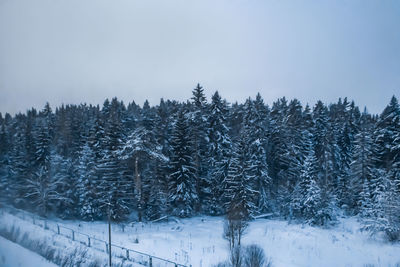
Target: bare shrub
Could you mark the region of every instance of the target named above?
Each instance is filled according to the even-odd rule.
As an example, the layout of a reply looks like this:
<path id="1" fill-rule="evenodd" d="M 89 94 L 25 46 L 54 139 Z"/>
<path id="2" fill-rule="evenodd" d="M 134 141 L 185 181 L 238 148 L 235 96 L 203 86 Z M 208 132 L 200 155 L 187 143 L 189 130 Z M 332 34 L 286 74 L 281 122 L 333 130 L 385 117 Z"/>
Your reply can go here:
<path id="1" fill-rule="evenodd" d="M 271 262 L 266 258 L 264 251 L 260 246 L 253 244 L 251 245 L 246 247 L 243 257 L 243 266 L 246 267 L 269 267 L 271 266 Z"/>
<path id="2" fill-rule="evenodd" d="M 231 267 L 231 266 L 230 262 L 226 261 L 222 262 L 221 262 L 216 265 L 212 266 L 215 267 Z"/>

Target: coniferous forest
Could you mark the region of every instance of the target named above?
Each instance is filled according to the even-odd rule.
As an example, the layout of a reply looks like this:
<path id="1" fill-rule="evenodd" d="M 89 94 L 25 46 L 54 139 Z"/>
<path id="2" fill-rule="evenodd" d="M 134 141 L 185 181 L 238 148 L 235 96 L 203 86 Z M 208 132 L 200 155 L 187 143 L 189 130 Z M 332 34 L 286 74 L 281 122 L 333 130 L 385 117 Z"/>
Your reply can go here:
<path id="1" fill-rule="evenodd" d="M 102 106 L 86 105 L 63 105 L 52 110 L 48 104 L 41 110 L 32 109 L 23 114 L 0 114 L 0 197 L 3 202 L 47 216 L 51 214 L 67 219 L 102 220 L 110 216 L 115 221 L 125 221 L 132 213 L 136 213 L 138 220 L 154 220 L 166 215 L 185 217 L 200 215 L 222 215 L 239 209 L 242 217 L 248 219 L 267 213 L 289 220 L 308 223 L 312 225 L 325 225 L 334 221 L 338 215 L 358 215 L 365 220 L 365 228 L 372 231 L 384 231 L 390 240 L 400 240 L 400 105 L 394 95 L 380 115 L 369 114 L 366 109 L 362 110 L 346 98 L 328 105 L 320 101 L 313 106 L 303 106 L 298 100 L 278 99 L 269 107 L 259 94 L 240 103 L 229 103 L 216 91 L 208 102 L 201 86 L 193 89 L 191 98 L 185 102 L 161 99 L 158 105 L 151 107 L 147 101 L 141 106 L 133 102 L 125 104 L 115 98 L 105 100 Z"/>

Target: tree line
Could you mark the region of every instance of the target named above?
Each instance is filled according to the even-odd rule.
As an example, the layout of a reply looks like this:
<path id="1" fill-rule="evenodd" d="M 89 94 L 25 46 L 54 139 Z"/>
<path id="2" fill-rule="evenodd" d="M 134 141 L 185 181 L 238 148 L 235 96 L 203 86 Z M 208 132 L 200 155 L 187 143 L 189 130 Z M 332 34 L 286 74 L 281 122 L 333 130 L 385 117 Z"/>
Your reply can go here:
<path id="1" fill-rule="evenodd" d="M 2 201 L 46 215 L 52 213 L 63 218 L 77 218 L 85 220 L 100 220 L 110 215 L 116 221 L 124 220 L 133 212 L 137 213 L 140 220 L 153 220 L 165 215 L 188 217 L 200 214 L 212 215 L 235 214 L 243 218 L 251 218 L 257 215 L 270 212 L 288 219 L 323 225 L 334 219 L 338 213 L 357 214 L 369 221 L 368 227 L 399 234 L 400 180 L 400 107 L 395 95 L 380 115 L 369 114 L 366 109 L 361 112 L 354 102 L 345 98 L 327 106 L 319 100 L 313 107 L 303 105 L 296 99 L 280 98 L 269 107 L 258 93 L 254 99 L 248 98 L 242 103 L 229 103 L 215 91 L 209 103 L 200 84 L 193 89 L 191 99 L 184 102 L 162 99 L 158 105 L 152 107 L 147 100 L 141 107 L 133 101 L 126 105 L 117 99 L 106 100 L 101 107 L 84 104 L 59 106 L 53 112 L 48 102 L 40 112 L 32 108 L 25 113 L 0 115 L 0 177 Z"/>

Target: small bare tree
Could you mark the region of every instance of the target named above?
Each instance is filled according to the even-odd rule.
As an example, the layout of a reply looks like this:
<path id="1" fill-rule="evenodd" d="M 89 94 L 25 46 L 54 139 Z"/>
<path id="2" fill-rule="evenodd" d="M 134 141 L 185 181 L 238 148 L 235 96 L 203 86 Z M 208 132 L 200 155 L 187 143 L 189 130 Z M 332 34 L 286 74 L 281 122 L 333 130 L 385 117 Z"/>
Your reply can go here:
<path id="1" fill-rule="evenodd" d="M 231 210 L 227 215 L 224 226 L 224 230 L 223 237 L 228 240 L 229 244 L 230 254 L 230 261 L 233 267 L 242 267 L 242 257 L 241 240 L 243 236 L 248 225 L 248 223 L 243 216 L 238 213 Z"/>
<path id="2" fill-rule="evenodd" d="M 37 173 L 31 178 L 27 179 L 27 187 L 26 185 L 27 192 L 25 197 L 31 199 L 34 205 L 36 205 L 39 211 L 40 215 L 45 216 L 47 215 L 48 208 L 56 201 L 69 201 L 58 191 L 58 187 L 64 185 L 64 181 L 59 177 L 50 177 L 48 173 L 44 167 L 40 167 Z"/>
<path id="3" fill-rule="evenodd" d="M 247 221 L 246 221 L 239 219 L 233 219 L 228 217 L 225 221 L 224 228 L 224 238 L 228 240 L 230 250 L 241 245 L 241 241 L 242 237 L 243 236 L 248 225 Z"/>

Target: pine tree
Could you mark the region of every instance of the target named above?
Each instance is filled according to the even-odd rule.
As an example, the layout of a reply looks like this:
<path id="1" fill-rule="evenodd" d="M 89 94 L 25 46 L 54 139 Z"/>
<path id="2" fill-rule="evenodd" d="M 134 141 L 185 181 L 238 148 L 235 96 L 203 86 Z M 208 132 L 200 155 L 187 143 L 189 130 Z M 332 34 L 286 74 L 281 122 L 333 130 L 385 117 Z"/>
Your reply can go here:
<path id="1" fill-rule="evenodd" d="M 314 151 L 311 144 L 311 140 L 309 140 L 307 145 L 308 149 L 308 153 L 303 164 L 299 180 L 293 192 L 290 205 L 291 215 L 296 218 L 300 218 L 305 220 L 313 224 L 317 224 L 319 219 L 318 213 L 321 207 L 321 190 L 317 184 L 318 174 L 316 167 L 317 167 L 317 160 L 315 156 Z"/>
<path id="2" fill-rule="evenodd" d="M 400 130 L 400 107 L 397 98 L 393 96 L 388 106 L 387 106 L 379 117 L 374 135 L 376 136 L 375 142 L 377 149 L 377 167 L 386 169 L 388 172 L 394 168 L 396 162 L 397 164 L 400 160 L 400 153 L 399 142 L 398 138 Z"/>
<path id="3" fill-rule="evenodd" d="M 10 141 L 6 129 L 5 123 L 4 122 L 0 124 L 0 193 L 1 195 L 0 200 L 8 200 L 12 195 L 11 175 L 10 149 L 11 149 Z"/>
<path id="4" fill-rule="evenodd" d="M 199 197 L 199 205 L 202 206 L 203 201 L 208 195 L 201 190 L 207 186 L 207 170 L 206 172 L 207 164 L 206 160 L 207 146 L 206 139 L 207 135 L 206 128 L 207 119 L 205 115 L 207 104 L 206 99 L 203 88 L 198 83 L 196 87 L 192 92 L 192 111 L 190 114 L 190 131 L 191 133 L 194 151 L 194 158 L 196 173 L 196 190 Z M 199 210 L 200 206 L 195 208 Z"/>
<path id="5" fill-rule="evenodd" d="M 216 92 L 212 97 L 212 102 L 209 108 L 209 115 L 207 120 L 208 124 L 208 128 L 207 139 L 209 144 L 208 149 L 208 180 L 205 187 L 210 189 L 203 193 L 208 193 L 206 200 L 206 213 L 212 215 L 219 215 L 223 213 L 222 204 L 223 200 L 221 199 L 222 193 L 221 183 L 226 179 L 229 165 L 231 146 L 231 140 L 229 136 L 229 130 L 226 124 L 228 114 L 228 110 L 226 102 L 222 100 L 218 92 Z"/>
<path id="6" fill-rule="evenodd" d="M 109 118 L 109 119 L 104 140 L 104 156 L 100 161 L 97 171 L 101 173 L 101 180 L 98 186 L 98 198 L 101 204 L 100 206 L 103 216 L 108 215 L 112 221 L 121 221 L 126 217 L 129 211 L 129 207 L 133 197 L 131 192 L 132 187 L 127 176 L 126 169 L 120 162 L 120 159 L 118 153 L 121 147 L 121 142 L 123 135 L 120 114 L 121 116 L 121 105 L 115 97 L 109 106 L 105 106 L 105 110 L 107 113 L 102 115 Z"/>
<path id="7" fill-rule="evenodd" d="M 321 208 L 320 212 L 321 216 L 321 221 L 327 222 L 325 221 L 332 219 L 333 212 L 332 210 L 336 205 L 337 199 L 334 193 L 338 183 L 339 157 L 339 150 L 335 140 L 334 132 L 332 123 L 329 120 L 327 107 L 320 101 L 318 101 L 314 109 L 313 114 L 314 126 L 310 133 L 313 135 L 313 142 L 315 154 L 317 161 L 318 184 L 321 190 Z"/>
<path id="8" fill-rule="evenodd" d="M 254 190 L 252 187 L 252 181 L 255 180 L 254 171 L 254 167 L 249 149 L 249 142 L 246 138 L 248 133 L 244 131 L 237 143 L 238 143 L 233 151 L 228 170 L 228 175 L 223 182 L 224 193 L 223 195 L 225 202 L 226 211 L 229 218 L 236 220 L 248 220 L 257 210 L 256 202 L 257 200 L 256 196 L 259 196 L 259 192 Z"/>
<path id="9" fill-rule="evenodd" d="M 146 217 L 151 220 L 154 220 L 168 214 L 168 173 L 169 155 L 171 150 L 170 145 L 170 136 L 172 131 L 171 122 L 172 120 L 168 104 L 167 105 L 162 98 L 158 107 L 157 107 L 154 126 L 155 126 L 155 136 L 157 147 L 156 151 L 158 156 L 153 158 L 154 166 L 153 174 L 150 180 L 150 185 L 149 187 L 150 191 L 146 211 Z"/>
<path id="10" fill-rule="evenodd" d="M 367 189 L 366 185 L 370 182 L 372 178 L 373 162 L 373 142 L 371 134 L 372 129 L 371 128 L 370 117 L 365 110 L 361 117 L 359 134 L 358 132 L 355 137 L 354 151 L 350 168 L 350 174 L 351 176 L 349 190 L 351 193 L 348 197 L 349 204 L 351 208 L 355 210 L 355 212 L 362 211 L 363 207 L 357 206 L 361 199 L 365 199 L 369 192 L 363 192 L 364 189 Z"/>
<path id="11" fill-rule="evenodd" d="M 99 204 L 96 195 L 97 193 L 98 181 L 96 177 L 95 155 L 88 143 L 86 143 L 83 148 L 80 154 L 79 160 L 78 171 L 77 194 L 79 197 L 79 216 L 83 219 L 92 221 L 98 219 L 100 214 L 99 209 Z"/>
<path id="12" fill-rule="evenodd" d="M 128 165 L 134 174 L 135 188 L 135 193 L 136 205 L 138 210 L 139 220 L 142 220 L 143 209 L 148 214 L 152 213 L 146 209 L 153 209 L 155 193 L 153 187 L 155 170 L 157 164 L 161 164 L 168 159 L 162 154 L 161 148 L 158 142 L 154 128 L 156 128 L 155 121 L 155 115 L 149 105 L 148 101 L 146 101 L 143 108 L 141 116 L 141 121 L 137 123 L 137 128 L 126 138 L 126 142 L 121 147 L 119 153 L 121 157 Z M 146 207 L 148 203 L 150 206 Z"/>
<path id="13" fill-rule="evenodd" d="M 269 173 L 272 180 L 272 195 L 276 202 L 275 206 L 283 216 L 288 214 L 287 206 L 290 196 L 290 189 L 288 185 L 287 172 L 289 168 L 290 159 L 288 157 L 288 153 L 290 144 L 288 134 L 289 133 L 286 122 L 288 109 L 286 98 L 282 98 L 275 102 L 274 102 L 270 113 L 271 117 L 270 124 L 268 152 Z"/>
<path id="14" fill-rule="evenodd" d="M 359 215 L 362 217 L 367 218 L 373 215 L 373 208 L 372 204 L 370 184 L 368 179 L 364 179 L 362 185 L 362 187 L 359 194 L 357 205 L 358 205 Z"/>
<path id="15" fill-rule="evenodd" d="M 18 129 L 16 133 L 13 138 L 13 144 L 12 148 L 10 152 L 10 160 L 11 176 L 9 177 L 11 186 L 11 191 L 13 195 L 13 200 L 10 202 L 20 208 L 22 208 L 26 206 L 27 199 L 25 197 L 27 193 L 27 185 L 26 187 L 27 178 L 31 176 L 30 170 L 30 166 L 29 161 L 27 161 L 28 156 L 25 144 L 25 137 L 23 129 Z"/>
<path id="16" fill-rule="evenodd" d="M 79 215 L 78 208 L 78 200 L 77 183 L 78 181 L 75 175 L 76 166 L 74 164 L 74 160 L 70 158 L 61 156 L 52 150 L 51 157 L 51 165 L 49 175 L 49 179 L 57 181 L 57 186 L 53 189 L 57 194 L 56 198 L 52 199 L 52 207 L 57 213 L 60 217 L 66 219 L 66 218 L 70 219 L 74 218 Z"/>
<path id="17" fill-rule="evenodd" d="M 286 134 L 287 140 L 287 151 L 285 151 L 285 157 L 287 160 L 288 168 L 286 172 L 287 185 L 291 191 L 295 184 L 297 179 L 300 175 L 301 164 L 305 156 L 301 153 L 304 145 L 303 126 L 302 128 L 303 120 L 303 116 L 302 107 L 300 103 L 296 98 L 289 103 L 288 108 L 287 115 L 285 119 L 286 128 L 287 132 Z"/>
<path id="18" fill-rule="evenodd" d="M 246 101 L 244 109 L 243 130 L 242 138 L 244 138 L 247 142 L 249 158 L 247 159 L 251 163 L 248 171 L 250 176 L 255 178 L 250 180 L 249 181 L 249 185 L 257 196 L 254 197 L 258 212 L 265 211 L 272 208 L 270 206 L 271 196 L 270 192 L 271 180 L 268 173 L 268 164 L 266 158 L 266 142 L 264 115 L 262 108 L 263 102 L 258 94 L 256 102 L 249 99 Z"/>
<path id="19" fill-rule="evenodd" d="M 400 219 L 398 215 L 400 211 L 400 197 L 393 182 L 389 177 L 387 172 L 383 169 L 375 169 L 374 173 L 374 177 L 372 181 L 372 207 L 366 215 L 364 230 L 368 231 L 373 235 L 381 232 L 385 234 L 389 241 L 396 241 L 400 240 Z"/>
<path id="20" fill-rule="evenodd" d="M 55 184 L 59 183 L 55 181 L 51 181 L 50 171 L 51 165 L 51 111 L 49 106 L 47 103 L 42 113 L 42 116 L 37 122 L 34 133 L 35 134 L 34 143 L 35 150 L 34 157 L 34 170 L 28 174 L 27 181 L 27 191 L 25 197 L 34 203 L 36 203 L 40 213 L 45 216 L 50 205 L 50 201 L 58 197 Z"/>
<path id="21" fill-rule="evenodd" d="M 192 146 L 190 139 L 187 123 L 182 110 L 180 111 L 175 125 L 171 143 L 171 148 L 172 150 L 170 164 L 169 187 L 169 198 L 172 214 L 182 217 L 192 216 L 194 208 L 198 199 L 195 188 L 196 183 L 195 176 L 195 169 L 192 156 L 193 152 L 191 148 Z"/>

